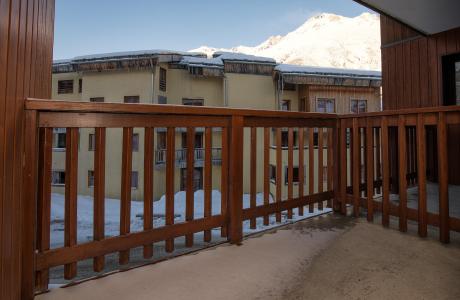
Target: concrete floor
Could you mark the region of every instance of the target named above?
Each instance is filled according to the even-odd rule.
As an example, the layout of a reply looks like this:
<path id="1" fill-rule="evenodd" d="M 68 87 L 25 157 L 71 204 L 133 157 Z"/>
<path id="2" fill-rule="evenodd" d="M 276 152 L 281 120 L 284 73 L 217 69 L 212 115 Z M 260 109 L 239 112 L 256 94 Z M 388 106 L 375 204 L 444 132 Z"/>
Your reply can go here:
<path id="1" fill-rule="evenodd" d="M 408 235 L 392 229 L 385 229 L 379 224 L 370 224 L 364 221 L 327 214 L 245 239 L 242 246 L 222 245 L 160 263 L 112 275 L 67 288 L 55 289 L 36 298 L 41 300 L 54 299 L 249 299 L 380 299 L 384 298 L 403 299 L 460 299 L 460 236 L 455 234 L 450 245 L 444 245 L 433 239 L 420 239 L 414 233 L 416 227 L 410 223 Z"/>

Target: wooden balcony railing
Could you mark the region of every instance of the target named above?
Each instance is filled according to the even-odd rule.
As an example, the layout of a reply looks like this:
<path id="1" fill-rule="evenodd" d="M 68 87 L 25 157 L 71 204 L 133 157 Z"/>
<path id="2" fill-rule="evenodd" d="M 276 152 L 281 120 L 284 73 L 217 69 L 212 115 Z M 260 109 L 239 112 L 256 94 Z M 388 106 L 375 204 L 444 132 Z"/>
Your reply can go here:
<path id="1" fill-rule="evenodd" d="M 77 273 L 77 262 L 92 258 L 94 271 L 99 272 L 104 269 L 106 254 L 118 252 L 121 266 L 130 262 L 129 249 L 142 246 L 145 259 L 153 256 L 153 243 L 164 242 L 166 251 L 173 252 L 176 238 L 185 235 L 185 246 L 193 247 L 195 233 L 204 232 L 204 242 L 212 241 L 211 229 L 220 228 L 221 236 L 233 243 L 241 243 L 243 235 L 242 222 L 249 219 L 251 228 L 256 228 L 256 218 L 263 218 L 263 225 L 269 225 L 269 216 L 274 215 L 276 222 L 282 221 L 282 211 L 287 211 L 287 219 L 293 218 L 295 207 L 297 214 L 303 215 L 306 205 L 310 213 L 316 208 L 333 207 L 335 211 L 347 214 L 348 206 L 353 206 L 353 216 L 360 216 L 362 207 L 366 209 L 367 220 L 372 221 L 376 212 L 381 212 L 382 224 L 388 227 L 391 215 L 399 218 L 399 229 L 406 232 L 409 219 L 418 222 L 419 236 L 427 236 L 427 225 L 439 227 L 441 242 L 448 242 L 450 230 L 460 231 L 460 219 L 449 214 L 447 135 L 448 126 L 460 124 L 460 107 L 448 107 L 394 111 L 341 116 L 333 114 L 307 113 L 161 105 L 65 102 L 30 99 L 26 101 L 26 130 L 28 134 L 24 183 L 28 202 L 24 213 L 29 223 L 24 225 L 25 245 L 30 245 L 31 266 L 25 266 L 26 273 L 34 277 L 37 292 L 48 289 L 50 268 L 64 265 L 64 279 L 73 279 Z M 95 128 L 96 142 L 94 157 L 94 232 L 92 241 L 83 243 L 77 242 L 78 128 Z M 107 145 L 106 132 L 107 128 L 122 128 L 123 133 L 120 217 L 120 235 L 105 238 L 105 161 Z M 50 250 L 50 226 L 52 139 L 53 128 L 66 128 L 64 246 Z M 142 232 L 130 232 L 132 150 L 132 136 L 134 126 L 144 128 L 144 220 Z M 153 217 L 154 131 L 159 127 L 166 128 L 165 173 L 166 198 L 164 226 L 153 228 Z M 175 163 L 178 157 L 175 145 L 175 128 L 186 128 L 188 146 L 178 154 L 187 165 L 185 222 L 175 223 Z M 219 214 L 212 214 L 213 159 L 216 149 L 211 148 L 216 127 L 220 133 L 221 145 L 218 149 L 221 162 L 220 175 L 221 209 Z M 439 212 L 428 211 L 427 179 L 427 159 L 436 159 L 438 163 Z M 204 210 L 202 218 L 194 219 L 194 161 L 201 158 L 204 165 Z M 437 132 L 436 157 L 428 157 L 426 139 L 427 130 Z M 194 136 L 197 128 L 204 128 L 205 149 L 194 150 Z M 408 186 L 418 186 L 417 207 L 408 206 Z M 243 209 L 243 188 L 245 177 L 249 182 L 250 206 Z M 285 165 L 287 169 L 287 191 L 283 189 L 282 171 Z M 282 133 L 288 131 L 288 150 L 283 149 Z M 258 191 L 263 193 L 263 205 L 257 205 L 256 198 Z M 294 179 L 295 161 L 298 167 L 298 178 Z M 270 164 L 275 166 L 276 174 L 270 174 Z M 298 136 L 298 145 L 294 145 L 294 131 Z"/>
<path id="2" fill-rule="evenodd" d="M 36 241 L 31 251 L 34 263 L 28 271 L 35 275 L 36 291 L 43 291 L 48 288 L 50 268 L 64 265 L 64 279 L 73 279 L 77 274 L 77 262 L 92 258 L 94 271 L 99 272 L 104 269 L 106 254 L 118 252 L 120 266 L 130 262 L 130 249 L 141 246 L 145 259 L 153 256 L 153 243 L 165 241 L 166 252 L 173 252 L 176 238 L 184 235 L 186 247 L 192 247 L 195 233 L 204 231 L 204 241 L 208 242 L 212 240 L 211 229 L 221 228 L 221 236 L 227 238 L 230 243 L 241 243 L 243 234 L 242 222 L 249 219 L 251 228 L 256 228 L 256 218 L 263 217 L 263 225 L 269 225 L 269 215 L 274 214 L 277 222 L 281 221 L 282 212 L 287 210 L 287 217 L 292 219 L 294 208 L 298 208 L 298 214 L 303 215 L 305 205 L 312 213 L 315 203 L 321 211 L 325 205 L 332 206 L 332 199 L 337 200 L 338 169 L 333 166 L 338 159 L 338 117 L 332 114 L 306 113 L 160 105 L 71 102 L 29 99 L 26 103 L 28 142 L 25 155 L 29 164 L 25 166 L 26 181 L 34 188 L 27 189 L 29 224 L 24 224 L 28 231 L 27 238 Z M 93 241 L 81 243 L 77 240 L 78 128 L 95 128 Z M 66 128 L 64 246 L 50 250 L 50 228 L 52 141 L 53 128 Z M 105 186 L 107 179 L 105 172 L 106 151 L 112 147 L 105 135 L 108 128 L 122 128 L 123 139 L 121 160 L 122 164 L 119 236 L 105 237 Z M 132 156 L 132 136 L 134 127 L 144 128 L 144 222 L 143 231 L 131 232 L 130 227 Z M 153 227 L 154 153 L 154 128 L 166 128 L 165 184 L 166 188 L 165 225 L 157 228 Z M 175 223 L 175 161 L 177 157 L 175 142 L 176 128 L 186 128 L 188 146 L 185 155 L 187 177 L 185 222 Z M 204 163 L 204 213 L 202 218 L 194 220 L 194 188 L 193 183 L 194 161 L 199 158 L 193 148 L 196 128 L 205 128 L 203 157 Z M 212 215 L 212 188 L 213 184 L 212 165 L 213 150 L 211 146 L 215 127 L 221 135 L 220 157 L 221 161 L 220 175 L 221 211 L 216 215 Z M 287 170 L 288 174 L 287 191 L 283 191 L 282 177 L 283 161 L 281 132 L 283 128 L 288 128 Z M 250 206 L 243 209 L 243 180 L 246 175 L 250 183 Z M 298 161 L 300 182 L 308 183 L 308 190 L 301 184 L 294 186 L 294 154 Z M 270 163 L 276 164 L 276 189 L 272 195 L 269 170 Z M 298 132 L 300 149 L 308 144 L 309 152 L 294 150 L 294 129 Z M 275 128 L 274 143 L 278 145 L 275 157 L 269 157 L 273 128 Z M 313 147 L 313 134 L 319 130 L 324 131 L 319 136 L 318 147 Z M 256 195 L 259 191 L 263 193 L 263 205 L 256 206 Z M 306 172 L 308 179 L 303 175 L 307 159 L 310 163 Z M 314 177 L 321 178 L 327 177 L 327 184 L 320 180 L 315 181 Z M 315 155 L 319 161 L 315 170 Z M 327 165 L 327 176 L 322 173 Z"/>

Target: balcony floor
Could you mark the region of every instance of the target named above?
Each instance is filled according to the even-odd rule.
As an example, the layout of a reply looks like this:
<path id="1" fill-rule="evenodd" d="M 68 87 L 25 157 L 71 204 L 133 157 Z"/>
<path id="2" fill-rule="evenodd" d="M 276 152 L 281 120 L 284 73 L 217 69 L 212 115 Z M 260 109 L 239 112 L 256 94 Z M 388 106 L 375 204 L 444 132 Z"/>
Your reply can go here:
<path id="1" fill-rule="evenodd" d="M 421 239 L 417 237 L 415 224 L 409 224 L 409 234 L 403 234 L 395 230 L 384 229 L 377 221 L 372 225 L 362 219 L 356 220 L 332 214 L 327 214 L 247 238 L 242 246 L 222 245 L 160 263 L 112 275 L 71 287 L 53 290 L 36 298 L 43 300 L 50 299 L 253 299 L 327 299 L 389 298 L 402 299 L 460 299 L 460 287 L 457 282 L 460 277 L 460 235 L 452 233 L 452 243 L 446 246 L 433 238 Z M 392 219 L 391 227 L 397 227 L 396 219 Z"/>

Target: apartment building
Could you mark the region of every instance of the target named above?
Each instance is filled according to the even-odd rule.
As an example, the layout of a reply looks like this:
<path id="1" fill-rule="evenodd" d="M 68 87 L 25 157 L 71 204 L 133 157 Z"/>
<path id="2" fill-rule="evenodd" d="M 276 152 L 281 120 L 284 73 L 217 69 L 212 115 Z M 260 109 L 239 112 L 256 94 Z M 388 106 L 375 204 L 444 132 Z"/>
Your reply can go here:
<path id="1" fill-rule="evenodd" d="M 55 61 L 53 65 L 52 99 L 75 101 L 166 104 L 225 107 L 340 113 L 357 113 L 381 110 L 380 86 L 382 81 L 379 72 L 282 65 L 269 58 L 229 53 L 216 53 L 213 58 L 208 58 L 203 54 L 153 50 L 144 51 L 93 55 L 78 57 L 68 60 Z M 122 145 L 122 128 L 107 129 L 106 140 L 112 146 L 106 149 L 106 197 L 120 198 L 121 167 L 121 163 Z M 80 129 L 79 145 L 78 192 L 83 195 L 93 195 L 94 171 L 93 173 L 95 140 L 94 128 Z M 154 181 L 154 198 L 159 199 L 165 192 L 166 128 L 155 128 L 154 139 L 155 162 Z M 133 136 L 132 181 L 132 200 L 143 200 L 143 158 L 144 148 L 142 128 L 135 128 Z M 63 193 L 65 178 L 65 129 L 55 129 L 53 143 L 53 192 Z M 175 146 L 176 150 L 175 191 L 185 190 L 187 134 L 185 128 L 176 130 Z M 213 189 L 220 189 L 221 161 L 221 128 L 211 128 Z M 197 190 L 202 188 L 204 155 L 205 128 L 198 128 L 195 133 L 195 163 L 194 186 Z M 287 131 L 282 131 L 282 147 L 287 149 Z M 257 145 L 263 145 L 263 134 L 261 130 L 257 137 Z M 271 157 L 272 164 L 270 172 L 275 175 L 275 153 Z M 244 193 L 249 192 L 249 176 L 244 186 Z M 258 181 L 258 191 L 264 190 L 261 177 Z M 263 162 L 260 154 L 256 168 L 262 168 Z M 274 131 L 272 137 L 272 151 L 276 150 Z M 249 163 L 245 163 L 245 177 L 249 175 Z M 298 166 L 294 170 L 294 181 L 298 180 Z M 297 130 L 294 134 L 295 147 L 298 147 Z M 283 162 L 287 162 L 287 151 L 283 151 Z M 249 151 L 245 151 L 245 161 L 249 161 Z M 282 178 L 286 177 L 287 171 L 283 167 Z M 249 132 L 245 132 L 245 138 L 249 139 Z M 315 144 L 319 133 L 315 131 Z M 305 188 L 308 191 L 308 182 L 304 182 Z"/>

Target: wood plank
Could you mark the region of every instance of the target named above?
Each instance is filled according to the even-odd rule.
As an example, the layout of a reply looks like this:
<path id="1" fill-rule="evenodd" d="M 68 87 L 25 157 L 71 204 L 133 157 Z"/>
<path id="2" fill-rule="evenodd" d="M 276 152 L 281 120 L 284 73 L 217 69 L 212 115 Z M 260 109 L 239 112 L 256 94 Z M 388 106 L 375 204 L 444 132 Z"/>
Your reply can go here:
<path id="1" fill-rule="evenodd" d="M 360 150 L 360 137 L 357 117 L 353 119 L 352 138 L 352 178 L 353 194 L 354 198 L 353 207 L 354 216 L 359 218 L 360 212 L 360 206 L 359 204 L 360 192 L 359 188 L 360 184 L 360 173 L 361 169 Z"/>
<path id="2" fill-rule="evenodd" d="M 132 169 L 132 151 L 133 127 L 124 127 L 123 130 L 122 159 L 121 178 L 121 191 L 120 214 L 120 235 L 125 235 L 130 233 L 131 209 L 131 191 Z M 119 262 L 121 265 L 129 263 L 129 257 L 130 255 L 129 250 L 124 250 L 119 252 Z"/>
<path id="3" fill-rule="evenodd" d="M 194 159 L 195 145 L 195 128 L 191 127 L 187 127 L 187 166 L 186 173 L 187 171 L 186 179 L 187 177 L 186 184 L 186 221 L 192 221 L 194 218 L 194 188 L 193 184 L 194 180 L 194 167 L 195 163 Z M 187 247 L 192 247 L 193 245 L 194 237 L 193 233 L 185 237 L 186 243 L 185 241 Z"/>
<path id="4" fill-rule="evenodd" d="M 229 213 L 229 241 L 233 244 L 241 244 L 243 234 L 242 227 L 242 218 L 243 178 L 243 154 L 244 138 L 243 117 L 235 116 L 232 119 L 230 150 L 230 156 L 229 189 L 230 193 L 228 213 Z"/>
<path id="5" fill-rule="evenodd" d="M 39 132 L 39 152 L 38 181 L 37 214 L 37 250 L 39 254 L 50 249 L 50 225 L 51 203 L 51 184 L 52 156 L 53 134 L 53 128 L 42 128 Z M 49 269 L 44 269 L 36 273 L 36 287 L 37 291 L 44 291 L 48 290 L 49 276 Z"/>
<path id="6" fill-rule="evenodd" d="M 331 128 L 335 127 L 336 123 L 335 118 L 313 119 L 305 117 L 300 118 L 296 119 L 292 118 L 289 119 L 285 118 L 278 118 L 256 117 L 246 117 L 244 125 L 247 127 L 290 127 L 294 128 L 301 127 L 318 127 Z"/>
<path id="7" fill-rule="evenodd" d="M 422 237 L 427 237 L 427 210 L 426 177 L 426 132 L 424 123 L 424 119 L 422 114 L 418 114 L 417 119 L 417 151 L 418 173 L 418 190 L 419 194 L 418 199 L 418 234 Z"/>
<path id="8" fill-rule="evenodd" d="M 366 152 L 367 156 L 366 160 L 367 172 L 367 198 L 368 200 L 367 219 L 371 223 L 373 220 L 373 208 L 372 204 L 374 192 L 374 144 L 373 127 L 369 124 L 366 128 Z"/>
<path id="9" fill-rule="evenodd" d="M 270 159 L 270 128 L 264 128 L 264 205 L 268 205 L 270 203 L 269 199 L 270 195 L 270 165 L 269 167 Z M 268 226 L 269 224 L 269 215 L 264 215 L 263 218 L 263 222 L 264 226 Z"/>
<path id="10" fill-rule="evenodd" d="M 276 128 L 276 147 L 277 145 L 276 152 L 276 202 L 281 202 L 282 200 L 282 146 L 282 139 L 281 128 Z M 276 222 L 281 222 L 281 213 L 277 211 L 276 216 Z"/>
<path id="11" fill-rule="evenodd" d="M 299 206 L 303 206 L 307 205 L 311 203 L 317 203 L 325 200 L 333 195 L 333 191 L 327 191 L 327 192 L 312 194 L 314 195 L 308 195 L 301 197 L 295 198 L 290 201 L 275 202 L 268 205 L 259 206 L 255 208 L 248 208 L 243 210 L 243 220 L 262 216 L 275 213 L 279 211 L 285 211 Z"/>
<path id="12" fill-rule="evenodd" d="M 105 160 L 106 138 L 106 132 L 105 128 L 95 128 L 95 141 L 94 164 L 94 206 L 93 225 L 94 223 L 93 232 L 93 240 L 101 240 L 105 238 Z M 100 272 L 104 269 L 105 261 L 104 256 L 100 256 L 93 259 L 93 270 L 96 272 Z"/>
<path id="13" fill-rule="evenodd" d="M 339 159 L 340 165 L 340 210 L 343 215 L 347 214 L 346 202 L 347 196 L 346 187 L 347 189 L 347 176 L 348 172 L 347 165 L 347 130 L 344 119 L 342 119 L 340 129 L 340 149 L 338 150 L 340 153 L 340 161 Z"/>
<path id="14" fill-rule="evenodd" d="M 144 230 L 151 230 L 153 227 L 153 197 L 154 193 L 153 186 L 154 174 L 153 169 L 154 161 L 153 157 L 154 139 L 154 128 L 150 127 L 146 127 L 144 130 L 144 221 Z M 153 256 L 153 244 L 146 244 L 143 248 L 143 254 L 144 258 L 148 259 Z"/>
<path id="15" fill-rule="evenodd" d="M 406 156 L 407 152 L 406 137 L 406 133 L 405 118 L 402 114 L 399 118 L 398 133 L 398 144 L 399 174 L 399 211 L 400 209 L 399 218 L 399 230 L 403 232 L 407 232 L 407 182 L 406 178 L 407 170 L 407 160 Z"/>
<path id="16" fill-rule="evenodd" d="M 166 187 L 165 220 L 165 226 L 169 226 L 174 224 L 174 180 L 175 158 L 175 127 L 167 127 L 167 143 L 166 166 Z M 169 253 L 174 251 L 174 239 L 165 239 L 165 250 Z"/>
<path id="17" fill-rule="evenodd" d="M 209 218 L 212 214 L 212 127 L 206 127 L 205 132 L 205 152 L 204 173 L 205 171 L 204 178 L 204 217 Z M 204 230 L 204 242 L 211 242 L 211 230 Z"/>
<path id="18" fill-rule="evenodd" d="M 315 194 L 314 193 L 314 177 L 315 171 L 314 173 L 315 168 L 314 155 L 314 128 L 309 128 L 309 195 Z M 309 213 L 313 213 L 314 211 L 314 204 L 312 203 L 310 204 L 309 205 Z"/>
<path id="19" fill-rule="evenodd" d="M 375 161 L 376 172 L 375 172 L 377 180 L 382 180 L 382 159 L 381 154 L 382 156 L 381 149 L 381 130 L 380 128 L 381 124 L 376 125 L 379 128 L 375 128 L 375 141 L 376 145 L 375 147 L 376 155 L 375 153 L 376 163 Z M 377 194 L 381 194 L 382 192 L 381 187 L 377 187 Z M 380 120 L 379 123 L 381 122 Z"/>
<path id="20" fill-rule="evenodd" d="M 64 243 L 65 247 L 71 247 L 77 244 L 77 195 L 78 173 L 78 141 L 79 133 L 77 128 L 66 128 L 66 162 L 65 191 L 65 218 Z M 64 278 L 68 280 L 74 278 L 77 273 L 77 265 L 75 261 L 64 266 Z"/>
<path id="21" fill-rule="evenodd" d="M 250 133 L 250 207 L 253 208 L 257 206 L 256 200 L 257 188 L 257 132 L 257 128 L 252 126 Z M 256 229 L 256 218 L 250 220 L 250 229 Z"/>
<path id="22" fill-rule="evenodd" d="M 449 204 L 448 181 L 448 170 L 449 166 L 448 163 L 447 140 L 447 130 L 445 113 L 439 113 L 437 130 L 438 158 L 438 165 L 439 187 L 439 214 L 440 222 L 439 226 L 440 234 L 440 241 L 444 243 L 450 243 L 449 215 Z"/>
<path id="23" fill-rule="evenodd" d="M 323 156 L 324 132 L 323 128 L 318 128 L 318 182 L 317 180 L 318 188 L 318 193 L 322 193 L 324 189 L 324 181 L 323 183 L 324 173 L 323 166 L 324 160 Z M 319 202 L 318 204 L 318 208 L 319 210 L 323 210 L 323 202 Z"/>
<path id="24" fill-rule="evenodd" d="M 291 201 L 293 198 L 293 149 L 294 145 L 293 136 L 293 128 L 289 128 L 288 131 L 288 165 L 287 170 L 288 174 L 288 197 L 287 201 Z M 287 216 L 288 219 L 292 219 L 293 215 L 293 211 L 292 209 L 288 209 Z"/>
<path id="25" fill-rule="evenodd" d="M 228 208 L 229 182 L 228 178 L 229 176 L 229 153 L 228 149 L 229 141 L 228 128 L 223 126 L 222 131 L 222 147 L 221 154 L 222 158 L 221 173 L 221 215 L 227 218 L 228 213 L 227 206 Z M 227 237 L 228 235 L 227 224 L 224 224 L 221 229 L 221 237 Z"/>
<path id="26" fill-rule="evenodd" d="M 305 148 L 305 132 L 303 127 L 298 128 L 299 144 L 299 151 L 298 155 L 299 155 L 298 159 L 299 163 L 299 188 L 298 192 L 299 198 L 303 197 L 304 196 L 305 174 L 305 165 L 304 167 L 305 162 L 304 158 Z M 299 209 L 298 210 L 299 216 L 303 216 L 304 214 L 304 206 L 302 205 L 297 208 Z"/>
<path id="27" fill-rule="evenodd" d="M 36 269 L 41 270 L 62 265 L 71 262 L 84 260 L 92 257 L 105 255 L 114 252 L 133 248 L 152 243 L 159 242 L 166 239 L 173 239 L 182 236 L 221 226 L 226 222 L 223 216 L 219 215 L 204 219 L 205 218 L 198 219 L 188 222 L 184 222 L 152 229 L 151 230 L 132 233 L 122 236 L 110 237 L 100 241 L 94 241 L 87 243 L 79 244 L 72 247 L 66 247 L 54 249 L 42 253 L 38 253 L 36 259 Z"/>
<path id="28" fill-rule="evenodd" d="M 334 159 L 334 153 L 333 148 L 334 150 L 334 141 L 333 130 L 335 129 L 327 129 L 327 191 L 332 191 L 334 188 L 333 178 L 334 176 L 334 167 L 335 167 L 333 163 Z M 327 200 L 327 208 L 332 208 L 332 198 Z"/>

